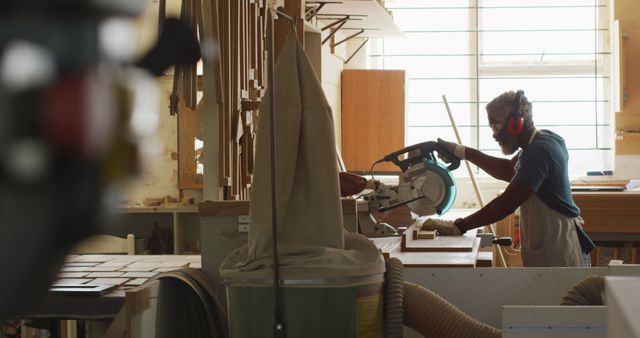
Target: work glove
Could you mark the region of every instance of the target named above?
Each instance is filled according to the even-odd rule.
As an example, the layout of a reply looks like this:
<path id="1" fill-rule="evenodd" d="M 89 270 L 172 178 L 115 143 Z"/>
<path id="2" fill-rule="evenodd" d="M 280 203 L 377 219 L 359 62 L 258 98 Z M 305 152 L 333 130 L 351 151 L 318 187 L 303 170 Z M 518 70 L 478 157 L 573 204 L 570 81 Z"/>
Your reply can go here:
<path id="1" fill-rule="evenodd" d="M 438 137 L 437 141 L 442 147 L 448 151 L 453 154 L 461 160 L 465 160 L 465 146 L 460 144 L 455 143 L 446 141 Z M 450 163 L 453 162 L 453 159 L 449 159 L 445 154 L 438 153 L 437 157 L 446 163 Z"/>
<path id="2" fill-rule="evenodd" d="M 462 234 L 458 227 L 454 223 L 454 221 L 428 218 L 423 224 L 422 230 L 436 230 L 440 235 L 451 236 L 458 236 L 462 235 Z"/>

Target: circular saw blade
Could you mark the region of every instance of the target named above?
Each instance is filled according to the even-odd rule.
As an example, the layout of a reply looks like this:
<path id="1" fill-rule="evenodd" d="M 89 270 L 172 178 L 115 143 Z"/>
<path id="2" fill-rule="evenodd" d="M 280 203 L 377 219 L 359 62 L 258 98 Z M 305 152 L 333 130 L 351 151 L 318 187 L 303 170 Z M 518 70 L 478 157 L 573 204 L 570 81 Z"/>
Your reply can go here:
<path id="1" fill-rule="evenodd" d="M 412 211 L 419 215 L 424 216 L 432 215 L 437 213 L 437 207 L 443 202 L 447 195 L 446 190 L 446 186 L 442 178 L 435 171 L 425 170 L 424 166 L 417 165 L 404 172 L 402 176 L 401 182 L 406 182 L 399 185 L 398 190 L 401 200 L 408 200 L 423 197 L 407 204 Z"/>

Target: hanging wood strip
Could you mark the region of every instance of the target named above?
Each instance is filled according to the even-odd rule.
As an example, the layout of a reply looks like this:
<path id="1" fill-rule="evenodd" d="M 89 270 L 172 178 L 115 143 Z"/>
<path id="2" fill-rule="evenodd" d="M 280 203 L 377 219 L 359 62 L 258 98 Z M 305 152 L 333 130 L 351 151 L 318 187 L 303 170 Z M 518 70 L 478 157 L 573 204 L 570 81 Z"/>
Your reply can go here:
<path id="1" fill-rule="evenodd" d="M 231 70 L 230 55 L 231 51 L 230 44 L 230 27 L 229 0 L 220 0 L 221 45 L 222 69 L 224 86 L 223 91 L 225 101 L 223 105 L 223 109 L 220 113 L 219 147 L 220 147 L 219 167 L 220 179 L 220 186 L 225 187 L 229 184 L 227 181 L 229 177 L 227 168 L 230 157 L 226 142 L 227 136 L 229 131 L 227 127 L 227 113 L 230 109 L 231 102 Z M 226 200 L 226 193 L 223 193 L 224 196 Z"/>
<path id="2" fill-rule="evenodd" d="M 202 187 L 202 177 L 197 174 L 196 168 L 197 164 L 195 160 L 196 156 L 195 145 L 195 137 L 197 125 L 196 116 L 196 112 L 188 107 L 184 102 L 180 102 L 179 106 L 178 121 L 178 189 L 198 189 Z"/>
<path id="3" fill-rule="evenodd" d="M 181 101 L 175 100 L 175 107 L 180 108 L 179 125 L 179 189 L 201 189 L 202 185 L 196 172 L 197 164 L 195 158 L 195 136 L 203 134 L 197 132 L 198 120 L 197 115 L 191 114 L 198 106 L 198 93 L 210 80 L 216 83 L 219 128 L 217 137 L 219 150 L 218 158 L 219 180 L 223 199 L 249 199 L 253 168 L 253 161 L 259 104 L 266 90 L 265 64 L 268 60 L 265 50 L 267 5 L 265 0 L 182 0 L 181 17 L 197 34 L 201 42 L 207 33 L 220 51 L 213 54 L 203 51 L 203 61 L 215 63 L 215 74 L 197 76 L 197 65 L 176 67 L 175 81 L 178 88 L 175 94 Z M 285 26 L 287 31 L 292 27 L 288 22 Z M 212 114 L 206 111 L 198 111 L 199 114 Z M 215 58 L 215 60 L 205 60 L 205 58 Z M 287 19 L 278 19 L 282 22 Z"/>

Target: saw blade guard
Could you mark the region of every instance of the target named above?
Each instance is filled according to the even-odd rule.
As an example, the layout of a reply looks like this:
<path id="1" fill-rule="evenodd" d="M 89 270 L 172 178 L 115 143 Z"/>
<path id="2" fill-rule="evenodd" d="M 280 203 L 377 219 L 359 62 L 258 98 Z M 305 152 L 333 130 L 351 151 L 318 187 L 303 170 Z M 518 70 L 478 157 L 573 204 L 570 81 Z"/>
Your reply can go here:
<path id="1" fill-rule="evenodd" d="M 435 160 L 426 159 L 421 163 L 411 166 L 408 170 L 401 174 L 398 190 L 401 200 L 415 200 L 407 204 L 412 211 L 422 216 L 426 216 L 436 214 L 441 215 L 447 212 L 452 206 L 457 194 L 454 178 L 448 168 Z"/>
<path id="2" fill-rule="evenodd" d="M 435 151 L 440 154 L 444 155 L 448 158 L 454 160 L 445 168 L 449 171 L 452 171 L 456 169 L 460 166 L 460 159 L 448 151 L 436 141 L 429 141 L 412 145 L 411 145 L 386 155 L 381 161 L 394 162 L 401 170 L 403 172 L 407 171 L 410 166 L 421 163 L 425 159 L 433 160 L 436 163 L 438 163 L 433 153 Z M 401 159 L 400 155 L 406 155 L 407 159 Z"/>

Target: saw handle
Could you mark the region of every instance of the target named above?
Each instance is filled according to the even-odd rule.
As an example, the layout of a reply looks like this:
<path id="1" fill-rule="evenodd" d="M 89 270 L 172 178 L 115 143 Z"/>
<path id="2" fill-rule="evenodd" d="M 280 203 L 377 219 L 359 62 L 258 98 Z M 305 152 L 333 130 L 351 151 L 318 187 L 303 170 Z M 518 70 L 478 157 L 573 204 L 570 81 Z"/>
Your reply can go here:
<path id="1" fill-rule="evenodd" d="M 457 169 L 460 165 L 460 159 L 458 158 L 447 150 L 440 144 L 434 141 L 428 141 L 421 143 L 411 145 L 386 155 L 383 159 L 383 161 L 392 162 L 398 166 L 404 172 L 412 165 L 420 163 L 424 161 L 424 159 L 429 159 L 433 161 L 437 161 L 436 157 L 433 155 L 433 151 L 435 151 L 442 155 L 443 155 L 452 160 L 452 161 L 446 168 L 451 171 Z M 399 158 L 402 154 L 407 154 L 407 158 L 403 160 Z M 416 154 L 409 154 L 417 150 L 420 152 Z"/>

